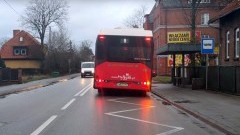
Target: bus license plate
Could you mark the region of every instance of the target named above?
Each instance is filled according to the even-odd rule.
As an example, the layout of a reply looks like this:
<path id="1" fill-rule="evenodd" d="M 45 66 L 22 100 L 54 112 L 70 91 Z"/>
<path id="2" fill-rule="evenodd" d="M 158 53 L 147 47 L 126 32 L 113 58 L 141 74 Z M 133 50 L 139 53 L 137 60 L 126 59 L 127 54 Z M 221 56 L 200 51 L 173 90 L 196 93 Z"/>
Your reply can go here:
<path id="1" fill-rule="evenodd" d="M 118 84 L 117 82 L 117 86 L 123 87 L 127 87 L 128 85 L 128 83 L 119 82 Z"/>

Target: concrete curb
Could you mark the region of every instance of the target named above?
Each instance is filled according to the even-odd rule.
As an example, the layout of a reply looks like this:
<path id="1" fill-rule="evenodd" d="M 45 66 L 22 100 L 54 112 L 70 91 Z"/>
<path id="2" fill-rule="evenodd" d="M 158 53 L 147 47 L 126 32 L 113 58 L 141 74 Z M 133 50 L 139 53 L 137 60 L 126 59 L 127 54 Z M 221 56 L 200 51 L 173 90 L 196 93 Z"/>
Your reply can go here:
<path id="1" fill-rule="evenodd" d="M 212 121 L 208 118 L 198 113 L 192 111 L 172 101 L 168 99 L 162 95 L 154 91 L 152 91 L 153 94 L 161 98 L 166 102 L 169 104 L 170 104 L 178 108 L 179 109 L 184 111 L 190 115 L 205 123 L 218 130 L 225 134 L 230 135 L 237 135 L 229 131 L 221 126 L 217 124 L 215 123 L 217 122 Z"/>

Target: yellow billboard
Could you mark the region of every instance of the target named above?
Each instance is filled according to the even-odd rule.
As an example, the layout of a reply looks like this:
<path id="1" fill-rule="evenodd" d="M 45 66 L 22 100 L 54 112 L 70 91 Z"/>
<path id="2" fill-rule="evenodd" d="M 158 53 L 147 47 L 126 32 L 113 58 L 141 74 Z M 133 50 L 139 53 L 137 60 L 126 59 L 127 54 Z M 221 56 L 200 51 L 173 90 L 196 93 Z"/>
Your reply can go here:
<path id="1" fill-rule="evenodd" d="M 186 43 L 190 42 L 191 35 L 190 31 L 180 31 L 178 32 L 168 32 L 168 43 Z"/>

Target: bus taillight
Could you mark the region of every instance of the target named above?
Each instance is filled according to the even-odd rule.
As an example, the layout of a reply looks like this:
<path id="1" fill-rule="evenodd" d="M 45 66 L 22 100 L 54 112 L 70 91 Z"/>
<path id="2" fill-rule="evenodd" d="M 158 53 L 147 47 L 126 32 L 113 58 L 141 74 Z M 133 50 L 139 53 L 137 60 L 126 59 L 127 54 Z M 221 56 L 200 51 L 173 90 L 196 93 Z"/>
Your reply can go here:
<path id="1" fill-rule="evenodd" d="M 150 86 L 150 81 L 145 81 L 147 82 L 143 82 L 143 85 Z"/>
<path id="2" fill-rule="evenodd" d="M 150 37 L 146 37 L 145 40 L 146 42 L 150 42 L 151 40 L 151 38 Z"/>
<path id="3" fill-rule="evenodd" d="M 105 36 L 104 35 L 100 35 L 99 38 L 100 41 L 104 41 L 105 40 Z"/>

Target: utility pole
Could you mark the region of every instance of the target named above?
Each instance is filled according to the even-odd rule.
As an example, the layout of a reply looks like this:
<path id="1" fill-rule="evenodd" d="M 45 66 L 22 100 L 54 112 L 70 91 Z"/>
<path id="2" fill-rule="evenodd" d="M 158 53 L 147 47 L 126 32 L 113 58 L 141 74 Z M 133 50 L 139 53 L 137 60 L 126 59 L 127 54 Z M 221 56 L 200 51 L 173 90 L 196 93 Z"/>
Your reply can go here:
<path id="1" fill-rule="evenodd" d="M 68 63 L 69 75 L 71 72 L 71 59 L 68 59 Z"/>
<path id="2" fill-rule="evenodd" d="M 69 44 L 69 56 L 68 63 L 69 75 L 71 72 L 71 61 L 73 50 L 72 45 L 72 41 L 70 41 Z"/>

